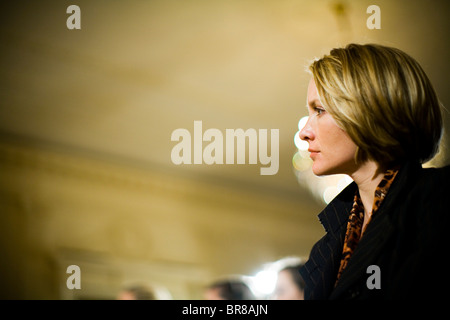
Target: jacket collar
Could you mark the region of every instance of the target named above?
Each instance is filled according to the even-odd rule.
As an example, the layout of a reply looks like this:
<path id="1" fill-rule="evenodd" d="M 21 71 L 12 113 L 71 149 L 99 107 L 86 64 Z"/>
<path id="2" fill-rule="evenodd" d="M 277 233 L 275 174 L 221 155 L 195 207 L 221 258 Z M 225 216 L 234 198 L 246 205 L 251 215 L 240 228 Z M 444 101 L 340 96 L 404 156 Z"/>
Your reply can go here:
<path id="1" fill-rule="evenodd" d="M 348 214 L 352 206 L 354 197 L 357 187 L 355 183 L 353 182 L 331 201 L 328 205 L 318 216 L 321 223 L 327 233 L 314 247 L 311 251 L 310 257 L 300 272 L 306 284 L 305 295 L 306 299 L 327 299 L 332 291 L 337 272 L 342 251 L 343 242 L 348 218 Z"/>
<path id="2" fill-rule="evenodd" d="M 355 193 L 357 189 L 356 183 L 354 181 L 348 186 L 339 194 L 333 199 L 323 211 L 319 213 L 318 217 L 322 225 L 327 233 L 331 233 L 335 235 L 340 234 L 340 230 L 344 224 L 345 226 L 348 220 L 349 212 L 347 209 L 351 209 L 353 202 Z"/>
<path id="3" fill-rule="evenodd" d="M 334 284 L 340 261 L 347 223 L 357 186 L 354 181 L 330 202 L 326 208 L 318 215 L 319 219 L 327 233 L 314 247 L 309 258 L 301 272 L 307 287 L 304 295 L 309 299 L 332 299 L 337 298 L 359 279 L 362 273 L 366 275 L 367 268 L 380 252 L 385 242 L 394 230 L 390 215 L 392 208 L 398 201 L 398 197 L 405 193 L 405 188 L 417 174 L 421 167 L 416 163 L 408 163 L 401 168 L 377 214 L 366 230 L 346 269 L 335 288 Z"/>
<path id="4" fill-rule="evenodd" d="M 357 281 L 362 277 L 367 278 L 367 267 L 373 264 L 375 264 L 386 242 L 395 230 L 392 220 L 392 215 L 397 210 L 393 210 L 398 203 L 403 193 L 407 191 L 405 187 L 409 185 L 411 180 L 417 177 L 418 170 L 420 170 L 420 165 L 413 163 L 408 163 L 400 170 L 378 212 L 368 226 L 366 230 L 341 277 L 338 282 L 336 287 L 331 294 L 330 299 L 335 299 L 345 292 Z"/>

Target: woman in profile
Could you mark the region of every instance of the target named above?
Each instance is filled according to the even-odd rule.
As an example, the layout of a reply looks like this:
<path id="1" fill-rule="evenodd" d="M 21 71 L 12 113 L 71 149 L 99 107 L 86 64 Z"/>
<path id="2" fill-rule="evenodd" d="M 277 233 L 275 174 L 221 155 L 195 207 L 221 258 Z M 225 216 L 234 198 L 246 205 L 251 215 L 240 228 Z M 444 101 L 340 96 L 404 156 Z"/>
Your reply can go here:
<path id="1" fill-rule="evenodd" d="M 326 231 L 326 235 L 313 246 L 309 259 L 299 271 L 306 284 L 305 299 L 380 299 L 415 298 L 419 294 L 428 298 L 439 297 L 448 287 L 449 275 L 445 273 L 448 248 L 447 234 L 450 210 L 445 202 L 450 193 L 450 167 L 422 169 L 422 165 L 437 153 L 443 130 L 443 123 L 441 106 L 433 87 L 420 65 L 411 57 L 399 49 L 373 44 L 363 45 L 351 44 L 343 48 L 337 48 L 308 66 L 312 76 L 309 84 L 307 101 L 309 114 L 308 122 L 300 132 L 300 138 L 308 142 L 314 175 L 347 174 L 355 181 L 345 189 L 318 215 Z"/>

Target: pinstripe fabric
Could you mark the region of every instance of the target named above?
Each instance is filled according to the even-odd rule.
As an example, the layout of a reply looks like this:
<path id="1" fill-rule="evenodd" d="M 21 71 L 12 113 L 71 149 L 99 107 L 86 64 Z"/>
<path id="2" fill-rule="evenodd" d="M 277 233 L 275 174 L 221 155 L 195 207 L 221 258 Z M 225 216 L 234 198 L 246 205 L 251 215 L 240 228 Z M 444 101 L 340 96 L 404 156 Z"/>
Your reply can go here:
<path id="1" fill-rule="evenodd" d="M 400 169 L 389 191 L 381 204 L 377 215 L 373 216 L 350 259 L 336 286 L 334 286 L 341 258 L 348 217 L 351 209 L 357 186 L 354 182 L 342 192 L 319 214 L 319 218 L 327 233 L 312 247 L 309 259 L 300 272 L 306 284 L 305 299 L 369 299 L 418 298 L 438 298 L 450 285 L 450 278 L 446 273 L 447 267 L 445 258 L 450 244 L 448 239 L 449 213 L 448 195 L 450 194 L 450 166 L 438 169 L 434 168 L 422 169 L 418 163 L 410 162 Z M 371 265 L 377 265 L 381 271 L 381 289 L 373 290 L 367 286 L 367 268 Z"/>
<path id="2" fill-rule="evenodd" d="M 300 272 L 305 281 L 306 286 L 305 295 L 308 299 L 326 299 L 330 294 L 334 284 L 339 265 L 348 217 L 348 214 L 352 206 L 354 195 L 357 187 L 354 181 L 336 197 L 318 216 L 320 221 L 326 232 L 325 236 L 315 244 L 311 251 L 310 257 Z"/>

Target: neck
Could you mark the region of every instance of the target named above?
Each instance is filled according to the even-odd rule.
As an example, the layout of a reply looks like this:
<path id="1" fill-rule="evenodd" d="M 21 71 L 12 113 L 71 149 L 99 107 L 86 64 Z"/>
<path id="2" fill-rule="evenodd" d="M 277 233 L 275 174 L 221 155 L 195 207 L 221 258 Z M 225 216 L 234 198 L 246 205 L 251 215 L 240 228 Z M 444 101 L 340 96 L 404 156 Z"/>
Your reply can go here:
<path id="1" fill-rule="evenodd" d="M 357 185 L 359 190 L 360 197 L 365 211 L 365 222 L 369 218 L 371 214 L 374 201 L 375 193 L 376 188 L 383 178 L 384 176 L 384 172 L 376 162 L 368 160 L 359 167 L 351 176 Z"/>

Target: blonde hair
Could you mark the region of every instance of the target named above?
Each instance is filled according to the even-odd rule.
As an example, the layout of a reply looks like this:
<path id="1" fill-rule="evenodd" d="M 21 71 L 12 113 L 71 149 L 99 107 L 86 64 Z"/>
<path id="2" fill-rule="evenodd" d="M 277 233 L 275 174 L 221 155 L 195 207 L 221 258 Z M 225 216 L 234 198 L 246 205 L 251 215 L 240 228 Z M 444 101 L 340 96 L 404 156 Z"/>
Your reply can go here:
<path id="1" fill-rule="evenodd" d="M 441 106 L 433 86 L 418 62 L 399 49 L 373 44 L 362 45 L 350 44 L 344 48 L 335 48 L 327 55 L 314 61 L 308 68 L 312 74 L 324 107 L 357 145 L 356 161 L 363 162 L 368 159 L 372 159 L 386 166 L 402 164 L 411 158 L 422 163 L 430 159 L 437 153 L 443 129 Z"/>

